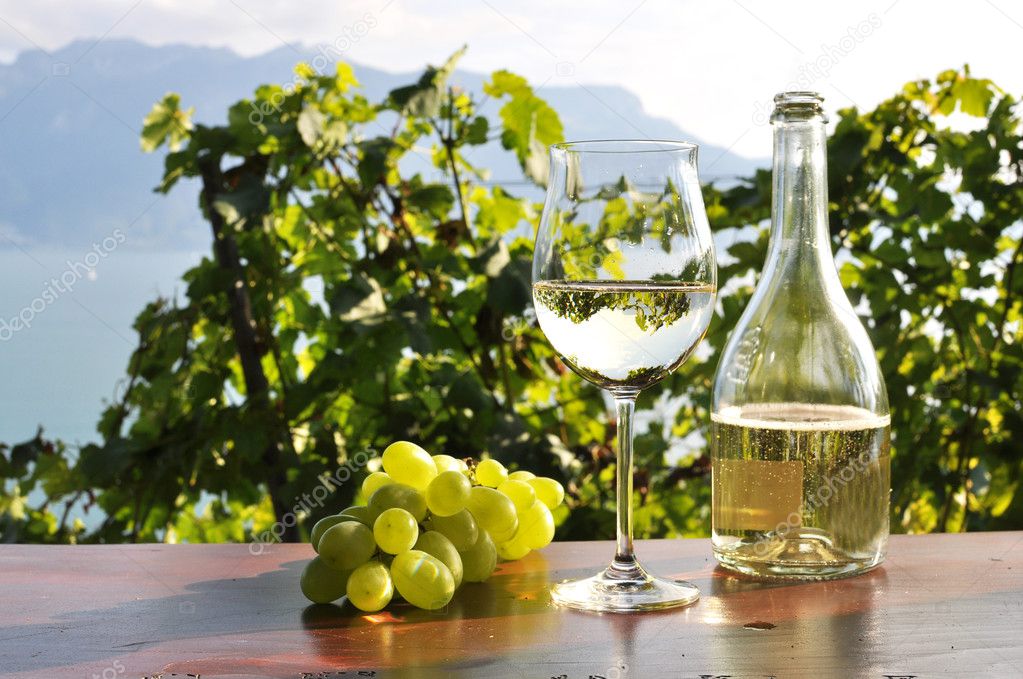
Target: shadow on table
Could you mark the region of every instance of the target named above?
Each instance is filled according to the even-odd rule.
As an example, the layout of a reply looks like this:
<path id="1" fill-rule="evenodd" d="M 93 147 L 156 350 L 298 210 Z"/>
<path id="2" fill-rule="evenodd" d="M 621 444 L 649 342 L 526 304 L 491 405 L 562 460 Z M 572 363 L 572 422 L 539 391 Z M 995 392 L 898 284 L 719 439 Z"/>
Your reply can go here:
<path id="1" fill-rule="evenodd" d="M 365 647 L 366 659 L 351 651 L 357 637 L 372 629 L 374 637 L 400 637 L 424 651 L 412 630 L 423 627 L 444 628 L 449 639 L 432 636 L 432 647 L 438 649 L 454 643 L 475 618 L 508 618 L 503 635 L 527 637 L 543 633 L 543 626 L 529 622 L 529 617 L 548 610 L 547 585 L 549 574 L 542 554 L 529 557 L 529 567 L 508 563 L 486 583 L 465 583 L 449 606 L 437 611 L 424 611 L 402 602 L 389 606 L 386 612 L 366 615 L 348 604 L 307 606 L 299 588 L 299 576 L 307 560 L 288 561 L 254 577 L 224 578 L 199 581 L 188 584 L 185 592 L 159 598 L 139 598 L 104 607 L 55 614 L 45 622 L 0 627 L 0 673 L 33 672 L 74 665 L 91 668 L 99 675 L 118 657 L 157 646 L 164 661 L 178 652 L 183 661 L 205 656 L 196 650 L 211 647 L 202 641 L 207 638 L 277 631 L 305 634 L 309 642 L 338 662 L 386 657 L 387 649 Z M 310 665 L 307 657 L 301 670 L 288 670 L 287 676 L 296 676 Z M 150 577 L 158 581 L 158 576 L 147 570 Z M 273 672 L 265 676 L 281 676 Z"/>
<path id="2" fill-rule="evenodd" d="M 184 593 L 158 598 L 138 598 L 105 607 L 59 613 L 51 616 L 46 622 L 0 627 L 0 673 L 29 672 L 72 665 L 95 666 L 97 675 L 109 669 L 114 658 L 169 642 L 168 648 L 179 648 L 183 656 L 189 654 L 190 644 L 182 642 L 211 636 L 280 629 L 292 627 L 301 610 L 295 595 L 301 570 L 306 563 L 302 560 L 280 564 L 281 568 L 252 577 L 214 579 L 189 583 Z M 127 565 L 143 567 L 152 580 L 159 582 L 159 576 L 152 572 L 152 565 L 131 560 Z M 66 587 L 87 587 L 89 582 L 68 581 Z M 130 594 L 130 579 L 126 578 L 125 589 L 120 595 Z M 59 588 L 51 596 L 60 597 Z"/>

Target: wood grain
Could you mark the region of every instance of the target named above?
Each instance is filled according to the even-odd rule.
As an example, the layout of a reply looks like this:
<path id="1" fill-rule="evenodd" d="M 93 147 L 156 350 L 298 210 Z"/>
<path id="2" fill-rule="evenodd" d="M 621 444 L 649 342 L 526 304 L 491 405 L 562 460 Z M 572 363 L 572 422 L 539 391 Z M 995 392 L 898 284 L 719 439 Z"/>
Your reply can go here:
<path id="1" fill-rule="evenodd" d="M 0 673 L 5 677 L 91 677 L 129 679 L 151 676 L 252 677 L 535 677 L 539 678 L 756 677 L 1023 677 L 1023 533 L 893 536 L 888 562 L 877 570 L 856 578 L 820 583 L 767 583 L 734 576 L 714 566 L 708 540 L 640 541 L 639 554 L 654 572 L 686 578 L 699 586 L 704 597 L 690 608 L 653 614 L 596 615 L 551 608 L 545 589 L 551 581 L 591 574 L 611 555 L 611 543 L 558 543 L 519 562 L 502 565 L 490 583 L 466 586 L 446 610 L 432 613 L 398 605 L 379 615 L 363 615 L 347 606 L 307 606 L 298 589 L 299 571 L 312 553 L 308 545 L 268 545 L 255 555 L 247 545 L 0 546 Z"/>

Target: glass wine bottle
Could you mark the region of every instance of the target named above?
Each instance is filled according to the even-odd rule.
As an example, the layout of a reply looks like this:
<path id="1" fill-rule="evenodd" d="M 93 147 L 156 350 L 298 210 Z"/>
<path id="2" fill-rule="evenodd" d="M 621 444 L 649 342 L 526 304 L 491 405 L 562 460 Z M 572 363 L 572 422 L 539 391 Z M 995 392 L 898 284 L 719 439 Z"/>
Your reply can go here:
<path id="1" fill-rule="evenodd" d="M 843 289 L 831 249 L 828 222 L 825 116 L 820 95 L 810 92 L 787 92 L 775 96 L 772 225 L 767 259 L 753 295 L 723 351 L 715 379 L 711 415 L 713 551 L 719 562 L 730 569 L 757 576 L 819 579 L 849 575 L 868 570 L 884 560 L 889 529 L 890 459 L 889 454 L 890 420 L 886 390 L 872 344 Z"/>

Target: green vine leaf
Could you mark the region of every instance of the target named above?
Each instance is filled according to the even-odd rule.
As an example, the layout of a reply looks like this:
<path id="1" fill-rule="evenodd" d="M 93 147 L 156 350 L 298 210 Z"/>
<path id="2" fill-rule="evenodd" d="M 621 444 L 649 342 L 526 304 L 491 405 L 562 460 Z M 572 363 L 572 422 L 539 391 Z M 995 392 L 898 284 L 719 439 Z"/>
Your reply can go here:
<path id="1" fill-rule="evenodd" d="M 180 110 L 180 95 L 173 93 L 168 93 L 162 100 L 156 103 L 144 119 L 140 142 L 142 150 L 146 152 L 152 152 L 165 143 L 171 151 L 178 151 L 187 139 L 192 128 L 191 117 L 195 109 Z"/>

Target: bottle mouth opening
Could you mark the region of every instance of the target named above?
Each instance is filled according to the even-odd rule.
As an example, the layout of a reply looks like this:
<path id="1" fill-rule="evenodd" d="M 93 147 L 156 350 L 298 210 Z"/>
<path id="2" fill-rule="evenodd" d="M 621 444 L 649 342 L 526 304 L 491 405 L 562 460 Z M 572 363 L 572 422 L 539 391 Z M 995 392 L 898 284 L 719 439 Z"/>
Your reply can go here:
<path id="1" fill-rule="evenodd" d="M 774 100 L 777 106 L 821 106 L 824 100 L 823 96 L 817 92 L 811 91 L 789 91 L 776 94 Z"/>
<path id="2" fill-rule="evenodd" d="M 806 120 L 818 117 L 824 118 L 823 98 L 819 93 L 812 91 L 786 91 L 778 94 L 774 97 L 775 107 L 772 117 L 772 122 L 779 122 Z"/>

